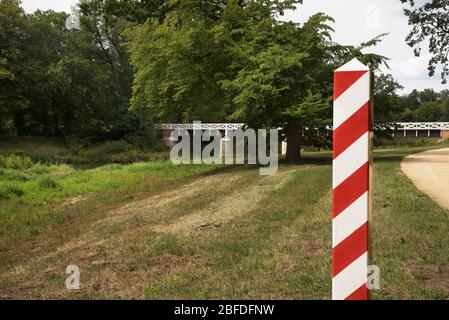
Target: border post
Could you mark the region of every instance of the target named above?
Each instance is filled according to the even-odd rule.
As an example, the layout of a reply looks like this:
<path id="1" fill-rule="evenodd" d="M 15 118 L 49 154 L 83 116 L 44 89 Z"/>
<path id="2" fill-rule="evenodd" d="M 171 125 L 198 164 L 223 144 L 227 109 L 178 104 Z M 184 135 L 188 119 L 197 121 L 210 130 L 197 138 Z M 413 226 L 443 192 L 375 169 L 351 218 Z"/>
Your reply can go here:
<path id="1" fill-rule="evenodd" d="M 368 276 L 368 267 L 370 263 L 369 236 L 368 227 L 372 209 L 372 150 L 373 128 L 372 122 L 373 116 L 373 75 L 369 68 L 355 58 L 334 71 L 333 145 L 333 177 L 332 266 L 332 299 L 337 300 L 365 300 L 369 298 L 367 282 Z"/>

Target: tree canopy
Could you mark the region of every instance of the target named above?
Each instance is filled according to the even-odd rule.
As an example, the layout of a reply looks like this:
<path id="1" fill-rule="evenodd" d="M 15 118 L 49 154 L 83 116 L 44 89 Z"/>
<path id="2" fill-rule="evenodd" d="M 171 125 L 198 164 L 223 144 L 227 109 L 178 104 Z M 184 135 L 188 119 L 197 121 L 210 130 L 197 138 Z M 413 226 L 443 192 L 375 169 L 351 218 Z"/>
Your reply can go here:
<path id="1" fill-rule="evenodd" d="M 406 3 L 409 5 L 404 10 L 412 29 L 406 39 L 407 43 L 414 49 L 417 56 L 421 54 L 423 42 L 428 41 L 428 49 L 431 56 L 428 68 L 430 76 L 433 76 L 438 66 L 441 66 L 441 78 L 443 83 L 447 83 L 447 78 L 449 75 L 449 0 L 430 0 L 419 6 L 415 0 L 401 0 L 402 3 Z"/>
<path id="2" fill-rule="evenodd" d="M 403 88 L 388 74 L 381 74 L 379 66 L 389 63 L 386 57 L 367 52 L 381 41 L 384 35 L 380 35 L 357 46 L 348 46 L 336 43 L 332 38 L 332 18 L 322 13 L 315 14 L 302 24 L 280 21 L 279 16 L 301 4 L 301 0 L 144 0 L 80 0 L 80 29 L 69 30 L 66 25 L 67 14 L 50 11 L 38 11 L 28 14 L 23 11 L 20 0 L 1 0 L 0 6 L 0 134 L 58 136 L 92 142 L 107 139 L 124 139 L 143 146 L 154 143 L 153 122 L 190 122 L 196 120 L 207 122 L 243 122 L 254 128 L 282 128 L 282 134 L 288 141 L 287 159 L 299 160 L 301 145 L 330 146 L 332 137 L 327 129 L 332 123 L 333 70 L 355 57 L 375 71 L 375 122 L 382 123 L 406 119 L 447 119 L 449 91 L 416 90 L 403 98 L 396 92 Z M 443 6 L 445 1 L 432 1 Z"/>
<path id="3" fill-rule="evenodd" d="M 82 1 L 80 5 L 82 15 L 80 30 L 68 30 L 66 26 L 67 14 L 50 11 L 37 11 L 31 14 L 26 14 L 21 7 L 21 2 L 17 0 L 1 0 L 0 7 L 0 134 L 25 135 L 60 136 L 91 142 L 100 141 L 107 138 L 123 138 L 133 141 L 152 143 L 152 124 L 147 111 L 129 112 L 129 104 L 134 69 L 130 64 L 128 54 L 121 44 L 125 40 L 121 34 L 125 28 L 135 22 L 109 13 L 109 7 L 122 1 Z M 140 1 L 126 1 L 127 8 L 131 5 Z M 140 11 L 136 9 L 135 20 L 139 20 Z"/>
<path id="4" fill-rule="evenodd" d="M 131 104 L 134 109 L 149 108 L 155 120 L 180 122 L 196 120 L 207 121 L 242 121 L 255 128 L 284 127 L 288 142 L 287 159 L 299 160 L 302 140 L 307 138 L 307 128 L 323 128 L 331 124 L 332 71 L 338 66 L 356 56 L 375 69 L 385 61 L 384 57 L 372 54 L 363 54 L 361 50 L 379 43 L 381 36 L 363 44 L 359 47 L 344 46 L 334 43 L 331 38 L 331 18 L 321 13 L 315 15 L 302 25 L 289 22 L 282 22 L 278 18 L 284 11 L 295 7 L 300 1 L 244 1 L 233 0 L 217 2 L 209 1 L 181 0 L 166 15 L 164 19 L 149 19 L 143 24 L 132 27 L 127 33 L 132 62 L 136 67 Z M 315 133 L 313 143 L 328 144 L 330 136 L 318 138 Z"/>

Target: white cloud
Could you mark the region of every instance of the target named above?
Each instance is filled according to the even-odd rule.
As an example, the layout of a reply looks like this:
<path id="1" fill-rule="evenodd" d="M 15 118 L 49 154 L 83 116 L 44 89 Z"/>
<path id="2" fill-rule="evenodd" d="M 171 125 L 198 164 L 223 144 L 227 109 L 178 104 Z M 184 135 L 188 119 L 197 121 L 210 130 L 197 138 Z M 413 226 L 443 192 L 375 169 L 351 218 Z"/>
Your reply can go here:
<path id="1" fill-rule="evenodd" d="M 29 13 L 36 11 L 37 9 L 44 10 L 49 10 L 60 11 L 71 12 L 71 6 L 75 5 L 80 1 L 76 0 L 22 0 L 22 5 L 25 11 Z"/>
<path id="2" fill-rule="evenodd" d="M 407 17 L 403 13 L 402 3 L 398 0 L 319 0 L 304 0 L 304 4 L 299 6 L 295 11 L 287 12 L 282 19 L 303 23 L 312 15 L 319 12 L 324 12 L 335 19 L 333 39 L 338 43 L 350 45 L 358 45 L 382 33 L 389 33 L 378 47 L 372 48 L 371 52 L 383 55 L 391 59 L 388 63 L 391 69 L 383 71 L 393 74 L 398 82 L 405 87 L 403 92 L 409 92 L 415 89 L 432 88 L 439 90 L 444 87 L 438 77 L 429 78 L 427 68 L 429 55 L 424 54 L 418 58 L 414 56 L 413 49 L 406 44 L 405 39 L 410 30 Z"/>
<path id="3" fill-rule="evenodd" d="M 428 76 L 428 72 L 427 68 L 430 57 L 429 55 L 423 55 L 419 57 L 414 57 L 401 61 L 392 61 L 391 66 L 392 71 L 394 76 L 398 79 L 421 79 L 426 80 L 424 79 Z"/>

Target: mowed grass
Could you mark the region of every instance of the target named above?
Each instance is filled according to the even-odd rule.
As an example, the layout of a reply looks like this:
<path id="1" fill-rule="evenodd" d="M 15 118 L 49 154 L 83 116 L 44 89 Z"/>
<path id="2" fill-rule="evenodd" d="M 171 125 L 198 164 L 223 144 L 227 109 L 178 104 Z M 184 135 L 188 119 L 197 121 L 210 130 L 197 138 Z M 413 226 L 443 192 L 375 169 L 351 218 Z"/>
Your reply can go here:
<path id="1" fill-rule="evenodd" d="M 159 162 L 137 163 L 128 165 L 110 164 L 91 169 L 81 170 L 66 164 L 57 164 L 33 163 L 30 158 L 12 155 L 0 157 L 0 248 L 8 245 L 12 241 L 35 234 L 66 221 L 72 217 L 105 205 L 115 203 L 136 197 L 143 193 L 150 194 L 161 190 L 182 179 L 208 172 L 217 168 L 213 166 L 176 166 L 167 161 Z"/>
<path id="2" fill-rule="evenodd" d="M 213 233 L 191 240 L 172 234 L 167 248 L 175 248 L 178 256 L 183 252 L 191 252 L 206 259 L 209 263 L 194 263 L 190 266 L 152 283 L 145 291 L 147 299 L 185 298 L 202 299 L 218 298 L 235 299 L 247 298 L 278 299 L 329 299 L 331 290 L 331 220 L 330 165 L 299 167 L 284 187 L 274 192 L 237 223 L 228 226 L 225 232 Z M 373 299 L 447 299 L 449 295 L 449 213 L 440 207 L 414 187 L 413 183 L 400 172 L 399 162 L 405 155 L 427 149 L 427 147 L 380 151 L 375 155 L 374 210 L 371 228 L 373 264 L 379 266 L 381 273 L 381 290 L 373 291 Z M 308 154 L 304 162 L 321 162 L 331 155 L 322 153 L 318 155 Z"/>
<path id="3" fill-rule="evenodd" d="M 94 195 L 96 205 L 86 205 L 91 199 L 68 206 L 50 206 L 50 216 L 56 212 L 68 215 L 63 221 L 40 219 L 40 234 L 29 236 L 24 240 L 10 241 L 0 253 L 0 297 L 76 299 L 80 298 L 217 299 L 330 299 L 331 293 L 331 153 L 306 153 L 301 165 L 281 165 L 278 175 L 264 178 L 255 167 L 232 167 L 206 173 L 211 167 L 189 166 L 172 168 L 166 163 L 130 165 L 111 171 L 108 166 L 77 173 L 107 182 L 115 176 L 110 172 L 123 172 L 108 189 L 93 189 L 84 193 Z M 401 173 L 399 165 L 403 156 L 436 146 L 427 147 L 378 150 L 375 154 L 374 211 L 371 226 L 373 263 L 381 270 L 381 290 L 373 292 L 374 299 L 449 299 L 449 213 L 416 189 L 411 181 Z M 81 291 L 68 291 L 65 287 L 65 267 L 71 264 L 79 265 L 81 272 Z M 55 221 L 52 229 L 45 229 L 45 221 Z M 73 183 L 77 185 L 84 179 L 76 180 L 76 169 Z M 17 229 L 28 230 L 28 224 L 23 224 Z M 37 211 L 49 205 L 34 205 Z M 56 202 L 64 202 L 62 195 Z M 133 197 L 137 190 L 141 196 Z"/>

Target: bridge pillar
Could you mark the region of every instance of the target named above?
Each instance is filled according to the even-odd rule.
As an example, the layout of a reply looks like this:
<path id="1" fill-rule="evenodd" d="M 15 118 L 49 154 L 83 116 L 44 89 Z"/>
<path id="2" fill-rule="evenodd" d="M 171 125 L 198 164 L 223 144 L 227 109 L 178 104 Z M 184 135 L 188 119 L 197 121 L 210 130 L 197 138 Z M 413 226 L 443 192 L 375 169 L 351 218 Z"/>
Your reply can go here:
<path id="1" fill-rule="evenodd" d="M 441 136 L 443 140 L 448 140 L 449 138 L 449 130 L 442 130 L 441 135 Z"/>
<path id="2" fill-rule="evenodd" d="M 163 129 L 162 131 L 162 135 L 163 141 L 166 146 L 170 148 L 174 146 L 177 142 L 178 141 L 175 141 L 171 140 L 171 134 L 172 130 L 170 129 Z"/>
<path id="3" fill-rule="evenodd" d="M 233 150 L 229 150 L 231 146 L 230 141 L 231 143 L 231 140 L 228 134 L 228 130 L 225 130 L 225 135 L 221 138 L 220 143 L 220 157 L 221 159 L 225 159 L 226 155 L 233 155 Z"/>
<path id="4" fill-rule="evenodd" d="M 287 151 L 287 143 L 286 141 L 282 141 L 281 149 L 281 153 L 282 155 L 286 155 Z"/>

